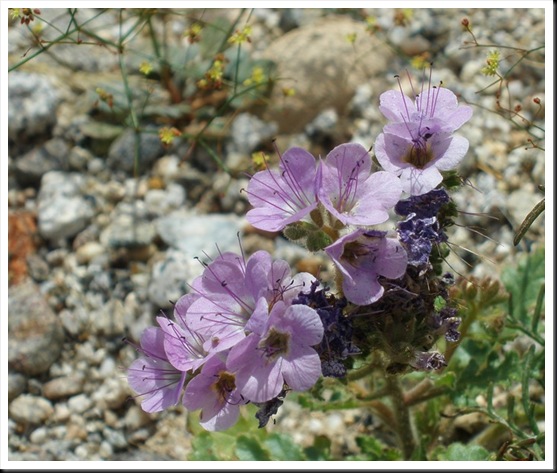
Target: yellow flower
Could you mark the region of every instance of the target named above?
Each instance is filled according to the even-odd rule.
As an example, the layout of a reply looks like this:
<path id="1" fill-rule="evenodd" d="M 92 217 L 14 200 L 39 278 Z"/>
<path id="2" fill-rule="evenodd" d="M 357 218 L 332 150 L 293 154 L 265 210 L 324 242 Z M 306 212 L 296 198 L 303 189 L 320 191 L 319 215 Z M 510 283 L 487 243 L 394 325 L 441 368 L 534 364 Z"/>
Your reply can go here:
<path id="1" fill-rule="evenodd" d="M 412 9 L 406 8 L 402 8 L 404 9 L 396 9 L 395 12 L 394 17 L 394 21 L 395 25 L 402 26 L 407 26 L 410 22 L 411 18 L 413 17 L 413 13 Z"/>
<path id="2" fill-rule="evenodd" d="M 262 170 L 266 168 L 266 164 L 268 161 L 268 155 L 262 151 L 260 151 L 252 153 L 251 157 L 253 165 L 256 170 Z"/>
<path id="3" fill-rule="evenodd" d="M 113 106 L 113 95 L 105 90 L 99 87 L 95 91 L 99 97 L 99 99 L 103 102 L 105 102 L 111 109 Z"/>
<path id="4" fill-rule="evenodd" d="M 357 36 L 357 34 L 355 33 L 351 33 L 346 35 L 346 39 L 349 43 L 354 44 L 356 40 Z"/>
<path id="5" fill-rule="evenodd" d="M 428 52 L 424 52 L 424 53 L 414 56 L 411 60 L 411 65 L 414 69 L 421 70 L 427 67 L 430 63 L 429 57 L 429 53 Z"/>
<path id="6" fill-rule="evenodd" d="M 369 33 L 374 33 L 380 29 L 379 24 L 378 26 L 377 18 L 374 16 L 369 16 L 365 18 L 366 26 L 366 31 L 371 32 Z"/>
<path id="7" fill-rule="evenodd" d="M 145 61 L 143 61 L 140 65 L 139 67 L 139 71 L 145 75 L 147 75 L 145 76 L 149 75 L 151 71 L 152 73 L 153 67 L 149 62 Z"/>
<path id="8" fill-rule="evenodd" d="M 159 129 L 159 137 L 162 143 L 166 145 L 172 143 L 174 139 L 182 134 L 177 128 L 173 127 L 172 128 L 166 127 L 162 127 L 164 128 Z"/>
<path id="9" fill-rule="evenodd" d="M 190 43 L 194 43 L 200 40 L 200 34 L 203 28 L 203 26 L 199 23 L 196 23 L 192 24 L 184 33 L 184 37 L 185 35 L 188 39 Z"/>
<path id="10" fill-rule="evenodd" d="M 33 35 L 34 34 L 38 36 L 43 31 L 44 27 L 43 23 L 39 22 L 37 22 L 32 28 Z"/>
<path id="11" fill-rule="evenodd" d="M 290 97 L 295 95 L 296 94 L 296 90 L 294 88 L 290 87 L 283 87 L 282 90 L 283 95 L 286 97 Z"/>
<path id="12" fill-rule="evenodd" d="M 488 55 L 486 61 L 486 65 L 481 69 L 481 73 L 487 76 L 492 76 L 497 75 L 497 68 L 499 67 L 500 57 L 500 52 L 497 50 L 492 50 Z"/>
<path id="13" fill-rule="evenodd" d="M 246 26 L 240 31 L 237 30 L 228 40 L 229 43 L 234 44 L 240 44 L 246 42 L 251 42 L 250 35 L 252 31 L 252 29 L 250 25 Z"/>
<path id="14" fill-rule="evenodd" d="M 224 67 L 223 61 L 219 60 L 215 60 L 213 63 L 211 68 L 207 71 L 208 78 L 214 81 L 217 81 L 221 79 L 223 75 L 223 71 Z"/>
<path id="15" fill-rule="evenodd" d="M 260 84 L 264 83 L 267 79 L 263 68 L 259 66 L 257 66 L 253 68 L 252 73 L 250 77 L 244 81 L 244 85 Z"/>

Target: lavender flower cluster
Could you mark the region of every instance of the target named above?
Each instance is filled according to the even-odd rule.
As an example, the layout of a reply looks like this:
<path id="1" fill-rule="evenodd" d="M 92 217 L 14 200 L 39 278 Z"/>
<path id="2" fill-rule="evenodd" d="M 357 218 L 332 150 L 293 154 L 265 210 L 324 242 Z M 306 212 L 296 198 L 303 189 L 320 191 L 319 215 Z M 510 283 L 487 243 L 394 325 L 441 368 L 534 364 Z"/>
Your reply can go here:
<path id="1" fill-rule="evenodd" d="M 307 391 L 323 376 L 345 377 L 351 357 L 381 350 L 388 361 L 387 371 L 394 373 L 410 369 L 429 370 L 444 367 L 443 355 L 429 350 L 440 335 L 451 341 L 457 341 L 459 320 L 446 292 L 452 276 L 439 274 L 440 247 L 447 239 L 444 229 L 451 224 L 454 213 L 442 172 L 454 170 L 467 152 L 468 140 L 453 133 L 473 115 L 470 107 L 459 105 L 456 96 L 446 88 L 431 86 L 431 78 L 411 100 L 401 90 L 382 93 L 379 108 L 389 121 L 375 143 L 375 156 L 383 170 L 376 170 L 369 152 L 359 143 L 347 143 L 337 146 L 323 159 L 317 159 L 301 147 L 293 147 L 280 156 L 279 170 L 262 170 L 251 177 L 246 193 L 253 208 L 247 212 L 247 220 L 258 229 L 283 232 L 286 237 L 305 246 L 310 251 L 325 251 L 337 268 L 335 295 L 308 272 L 292 275 L 289 264 L 261 250 L 250 256 L 226 252 L 204 266 L 203 274 L 192 282 L 190 291 L 175 302 L 172 318 L 165 315 L 157 317 L 157 326 L 145 329 L 137 348 L 141 355 L 127 370 L 131 388 L 142 398 L 141 407 L 148 412 L 158 412 L 181 402 L 189 410 L 201 409 L 200 423 L 206 430 L 225 430 L 237 422 L 240 406 L 251 402 L 258 406 L 259 427 L 263 426 L 277 410 L 288 391 Z M 372 228 L 387 221 L 393 213 L 402 217 L 392 232 Z"/>

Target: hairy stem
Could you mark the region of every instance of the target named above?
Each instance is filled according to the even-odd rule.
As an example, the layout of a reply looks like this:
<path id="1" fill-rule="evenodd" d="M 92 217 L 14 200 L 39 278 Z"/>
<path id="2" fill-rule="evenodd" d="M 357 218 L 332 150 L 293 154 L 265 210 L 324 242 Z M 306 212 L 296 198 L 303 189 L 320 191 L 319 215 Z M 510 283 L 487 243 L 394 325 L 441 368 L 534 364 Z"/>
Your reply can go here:
<path id="1" fill-rule="evenodd" d="M 415 449 L 416 445 L 412 429 L 409 409 L 404 400 L 404 395 L 401 387 L 399 378 L 397 376 L 387 375 L 385 377 L 390 396 L 393 403 L 393 409 L 396 419 L 396 430 L 398 435 L 404 460 L 410 460 Z"/>

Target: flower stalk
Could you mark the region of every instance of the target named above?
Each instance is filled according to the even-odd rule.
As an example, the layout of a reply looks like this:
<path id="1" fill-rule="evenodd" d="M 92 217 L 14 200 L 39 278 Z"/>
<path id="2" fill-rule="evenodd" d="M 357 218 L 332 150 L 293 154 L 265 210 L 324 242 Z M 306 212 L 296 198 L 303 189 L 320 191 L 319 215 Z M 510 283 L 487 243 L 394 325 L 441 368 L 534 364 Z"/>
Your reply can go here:
<path id="1" fill-rule="evenodd" d="M 386 374 L 385 377 L 387 388 L 393 405 L 393 409 L 396 421 L 396 429 L 400 443 L 402 453 L 405 460 L 410 460 L 415 449 L 416 443 L 413 432 L 410 415 L 410 411 L 404 400 L 404 394 L 401 385 L 400 380 L 398 376 Z"/>

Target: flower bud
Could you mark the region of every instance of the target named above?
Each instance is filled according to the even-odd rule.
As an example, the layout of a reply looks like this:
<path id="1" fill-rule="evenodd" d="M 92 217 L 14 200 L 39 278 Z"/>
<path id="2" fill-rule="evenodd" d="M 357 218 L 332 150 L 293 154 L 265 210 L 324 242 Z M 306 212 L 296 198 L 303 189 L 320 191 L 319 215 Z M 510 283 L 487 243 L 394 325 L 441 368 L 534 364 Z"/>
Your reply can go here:
<path id="1" fill-rule="evenodd" d="M 464 286 L 463 295 L 466 299 L 470 300 L 474 300 L 477 296 L 478 292 L 477 286 L 473 282 L 467 281 Z"/>
<path id="2" fill-rule="evenodd" d="M 308 235 L 307 239 L 306 244 L 308 250 L 314 252 L 319 251 L 330 245 L 332 241 L 331 237 L 322 231 L 317 231 Z"/>
<path id="3" fill-rule="evenodd" d="M 284 228 L 283 233 L 287 239 L 295 241 L 295 240 L 299 240 L 308 236 L 308 235 L 311 230 L 308 225 L 305 225 L 301 222 L 297 222 L 288 225 Z"/>

